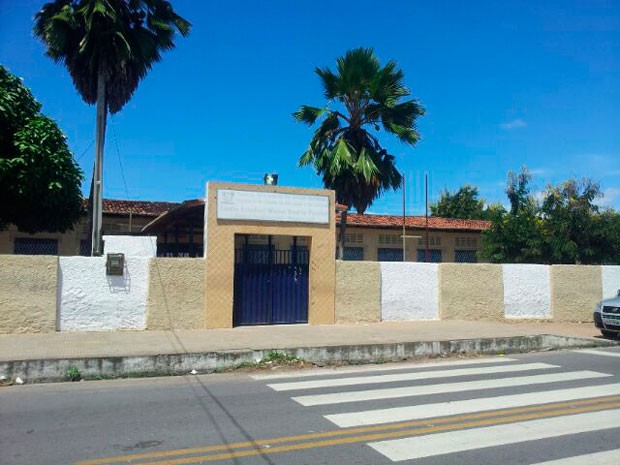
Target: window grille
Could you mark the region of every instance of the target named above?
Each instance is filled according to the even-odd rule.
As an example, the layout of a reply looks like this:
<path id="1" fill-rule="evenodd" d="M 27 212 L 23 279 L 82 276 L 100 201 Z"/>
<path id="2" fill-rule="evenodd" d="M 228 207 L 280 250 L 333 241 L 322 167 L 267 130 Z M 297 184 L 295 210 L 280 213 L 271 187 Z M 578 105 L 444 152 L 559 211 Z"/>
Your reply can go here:
<path id="1" fill-rule="evenodd" d="M 403 253 L 402 248 L 378 248 L 378 260 L 383 262 L 388 261 L 403 261 Z"/>
<path id="2" fill-rule="evenodd" d="M 400 235 L 388 234 L 380 234 L 378 238 L 378 243 L 381 245 L 402 245 L 402 239 Z"/>
<path id="3" fill-rule="evenodd" d="M 264 235 L 249 235 L 248 238 L 248 243 L 251 244 L 268 244 L 268 237 L 270 236 Z"/>
<path id="4" fill-rule="evenodd" d="M 25 255 L 58 255 L 58 240 L 56 239 L 23 238 L 16 238 L 14 241 L 14 254 Z"/>
<path id="5" fill-rule="evenodd" d="M 478 244 L 478 239 L 474 237 L 459 236 L 461 237 L 455 237 L 455 246 L 457 247 L 472 248 L 477 248 Z"/>
<path id="6" fill-rule="evenodd" d="M 363 235 L 360 233 L 346 233 L 345 236 L 345 243 L 356 244 L 362 244 L 363 242 Z"/>
<path id="7" fill-rule="evenodd" d="M 79 254 L 82 256 L 90 256 L 92 251 L 91 248 L 91 241 L 89 240 L 81 240 L 80 243 L 80 249 Z"/>
<path id="8" fill-rule="evenodd" d="M 441 245 L 441 237 L 437 236 L 430 236 L 428 239 L 428 245 L 434 247 L 440 247 Z M 418 243 L 421 247 L 426 245 L 426 237 L 425 237 L 418 239 Z"/>
<path id="9" fill-rule="evenodd" d="M 344 260 L 359 261 L 365 260 L 364 259 L 364 251 L 363 247 L 345 247 L 344 250 Z"/>
<path id="10" fill-rule="evenodd" d="M 455 262 L 460 263 L 477 263 L 477 255 L 475 250 L 455 250 Z"/>
<path id="11" fill-rule="evenodd" d="M 439 249 L 429 249 L 429 261 L 433 263 L 438 263 L 442 262 L 442 251 Z M 426 262 L 426 249 L 417 249 L 417 262 Z"/>

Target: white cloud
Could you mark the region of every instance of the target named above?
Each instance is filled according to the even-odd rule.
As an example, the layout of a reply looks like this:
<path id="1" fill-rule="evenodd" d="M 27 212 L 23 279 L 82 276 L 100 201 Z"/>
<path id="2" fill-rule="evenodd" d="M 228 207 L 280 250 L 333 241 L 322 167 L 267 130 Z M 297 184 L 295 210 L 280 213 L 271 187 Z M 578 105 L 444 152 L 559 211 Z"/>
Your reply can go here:
<path id="1" fill-rule="evenodd" d="M 527 127 L 527 122 L 522 119 L 518 118 L 511 121 L 500 124 L 500 128 L 504 130 L 512 130 Z"/>
<path id="2" fill-rule="evenodd" d="M 548 173 L 549 170 L 545 168 L 535 168 L 535 169 L 528 170 L 532 176 L 542 176 Z"/>
<path id="3" fill-rule="evenodd" d="M 602 207 L 612 207 L 617 204 L 620 199 L 620 188 L 612 187 L 604 189 L 602 198 L 597 199 L 595 203 Z"/>

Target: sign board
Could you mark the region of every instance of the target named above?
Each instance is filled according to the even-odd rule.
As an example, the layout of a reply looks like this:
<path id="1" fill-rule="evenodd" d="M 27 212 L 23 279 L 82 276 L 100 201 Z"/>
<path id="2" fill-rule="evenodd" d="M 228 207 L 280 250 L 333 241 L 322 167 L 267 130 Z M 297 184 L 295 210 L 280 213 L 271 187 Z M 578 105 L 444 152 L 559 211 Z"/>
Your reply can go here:
<path id="1" fill-rule="evenodd" d="M 296 222 L 322 224 L 329 224 L 330 217 L 329 202 L 329 196 L 319 196 L 253 191 L 217 189 L 217 219 L 232 220 L 272 221 L 277 222 Z"/>

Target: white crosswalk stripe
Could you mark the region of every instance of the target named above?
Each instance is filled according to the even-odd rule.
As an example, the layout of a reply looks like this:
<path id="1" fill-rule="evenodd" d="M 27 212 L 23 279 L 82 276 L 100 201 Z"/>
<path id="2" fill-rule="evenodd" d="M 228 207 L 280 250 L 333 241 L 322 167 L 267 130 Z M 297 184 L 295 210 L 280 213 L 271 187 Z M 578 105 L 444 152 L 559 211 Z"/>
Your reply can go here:
<path id="1" fill-rule="evenodd" d="M 555 460 L 537 463 L 532 465 L 617 465 L 620 461 L 620 449 L 613 450 L 589 454 L 587 454 Z"/>
<path id="2" fill-rule="evenodd" d="M 572 352 L 583 354 L 602 356 L 613 357 L 620 357 L 620 352 L 612 352 L 599 350 L 591 349 L 580 349 L 582 350 L 577 350 Z"/>
<path id="3" fill-rule="evenodd" d="M 408 387 L 370 390 L 292 397 L 295 401 L 305 406 L 327 405 L 372 400 L 419 396 L 443 393 L 452 393 L 476 390 L 554 383 L 584 379 L 592 379 L 613 376 L 608 374 L 588 371 L 571 372 L 529 376 L 501 378 L 497 379 L 446 384 L 448 383 Z"/>
<path id="4" fill-rule="evenodd" d="M 386 440 L 375 439 L 367 444 L 392 461 L 411 460 L 501 446 L 516 447 L 521 443 L 620 428 L 620 411 L 617 407 L 620 394 L 620 382 L 611 374 L 588 370 L 562 371 L 562 366 L 545 363 L 522 363 L 514 359 L 478 359 L 435 364 L 401 365 L 397 364 L 383 367 L 353 367 L 339 371 L 258 375 L 255 379 L 264 380 L 273 391 L 296 394 L 290 398 L 305 407 L 319 410 L 324 418 L 341 428 L 368 427 L 404 428 L 394 423 L 423 421 L 431 426 L 440 417 L 439 424 L 454 423 L 454 430 L 436 429 L 418 436 L 413 433 L 399 436 L 385 436 Z M 608 465 L 620 463 L 620 455 L 611 451 L 544 462 L 544 457 L 537 456 L 540 465 Z M 599 407 L 604 401 L 610 410 L 596 411 L 579 410 L 570 415 L 572 402 Z M 509 409 L 524 409 L 538 412 L 538 406 L 544 407 L 542 415 L 507 417 Z M 493 419 L 490 423 L 464 423 L 461 430 L 462 415 L 480 415 Z M 543 412 L 553 412 L 555 403 L 570 403 L 558 417 Z M 596 384 L 595 380 L 608 380 L 606 384 Z M 445 463 L 467 463 L 450 459 Z"/>
<path id="5" fill-rule="evenodd" d="M 571 416 L 570 422 L 561 417 L 539 420 L 534 420 L 503 425 L 457 431 L 403 439 L 370 443 L 371 447 L 394 461 L 408 460 L 503 445 L 535 440 L 545 439 L 573 434 L 616 428 L 620 425 L 620 410 L 579 414 Z"/>
<path id="6" fill-rule="evenodd" d="M 341 427 L 348 427 L 424 419 L 443 416 L 463 414 L 535 405 L 614 395 L 620 394 L 620 383 L 598 386 L 556 390 L 493 397 L 489 397 L 458 401 L 454 401 L 405 407 L 383 409 L 341 414 L 327 415 L 326 418 Z"/>
<path id="7" fill-rule="evenodd" d="M 556 368 L 559 366 L 543 363 L 528 363 L 515 365 L 468 368 L 433 371 L 414 372 L 398 374 L 343 378 L 269 384 L 268 386 L 277 391 L 284 391 L 330 387 L 351 386 L 355 385 L 385 383 L 391 382 L 421 380 L 476 375 L 520 372 Z"/>

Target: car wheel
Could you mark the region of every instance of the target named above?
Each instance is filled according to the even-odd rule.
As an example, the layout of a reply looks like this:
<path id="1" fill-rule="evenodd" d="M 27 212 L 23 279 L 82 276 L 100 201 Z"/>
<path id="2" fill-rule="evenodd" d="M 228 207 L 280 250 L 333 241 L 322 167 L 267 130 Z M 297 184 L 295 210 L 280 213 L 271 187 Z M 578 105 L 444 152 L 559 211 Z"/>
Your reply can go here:
<path id="1" fill-rule="evenodd" d="M 617 338 L 618 334 L 614 332 L 606 330 L 601 330 L 602 335 L 606 338 L 613 339 Z"/>

